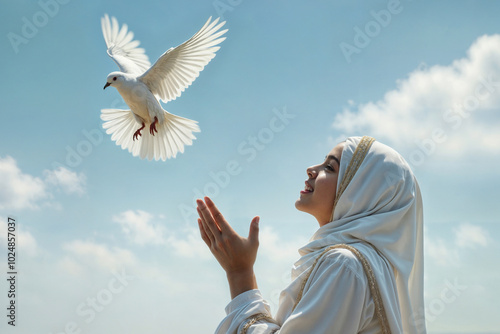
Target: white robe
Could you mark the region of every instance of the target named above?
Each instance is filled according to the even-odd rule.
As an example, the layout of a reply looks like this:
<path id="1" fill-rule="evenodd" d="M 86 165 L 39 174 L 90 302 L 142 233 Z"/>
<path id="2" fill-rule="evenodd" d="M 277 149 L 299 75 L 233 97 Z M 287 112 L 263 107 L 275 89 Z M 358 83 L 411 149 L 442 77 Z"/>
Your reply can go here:
<path id="1" fill-rule="evenodd" d="M 247 334 L 268 333 L 293 334 L 300 334 L 311 333 L 315 334 L 330 333 L 353 334 L 357 333 L 370 334 L 380 333 L 380 326 L 375 313 L 375 306 L 361 262 L 349 251 L 345 249 L 333 249 L 326 253 L 314 269 L 306 284 L 302 298 L 296 308 L 292 311 L 301 285 L 308 268 L 301 268 L 301 273 L 293 272 L 299 276 L 280 294 L 280 303 L 276 316 L 272 319 L 269 305 L 262 296 L 259 290 L 250 290 L 239 295 L 232 300 L 226 308 L 227 317 L 222 321 L 217 330 L 216 334 L 239 333 L 253 315 L 264 314 L 269 316 L 256 322 L 248 328 Z M 385 274 L 394 287 L 394 281 L 393 272 L 384 260 L 376 254 L 372 254 L 374 258 L 378 258 L 377 267 L 372 264 L 372 269 Z M 393 290 L 394 305 L 383 305 L 387 308 L 397 309 L 397 296 Z M 351 245 L 361 250 L 368 249 L 359 245 Z"/>

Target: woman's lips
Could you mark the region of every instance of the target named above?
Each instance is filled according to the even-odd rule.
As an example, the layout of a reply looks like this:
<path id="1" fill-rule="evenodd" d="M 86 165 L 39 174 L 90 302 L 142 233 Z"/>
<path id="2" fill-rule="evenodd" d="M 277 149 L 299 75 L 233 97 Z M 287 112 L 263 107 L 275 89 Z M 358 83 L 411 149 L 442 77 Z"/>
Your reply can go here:
<path id="1" fill-rule="evenodd" d="M 314 190 L 307 182 L 306 180 L 305 185 L 305 189 L 300 191 L 301 194 L 305 194 L 313 192 Z"/>

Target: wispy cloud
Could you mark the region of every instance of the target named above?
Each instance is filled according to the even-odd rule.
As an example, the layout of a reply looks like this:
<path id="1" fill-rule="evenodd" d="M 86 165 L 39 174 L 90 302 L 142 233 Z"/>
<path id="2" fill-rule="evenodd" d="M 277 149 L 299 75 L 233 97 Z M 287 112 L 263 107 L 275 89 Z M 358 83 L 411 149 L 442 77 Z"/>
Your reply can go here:
<path id="1" fill-rule="evenodd" d="M 82 173 L 77 173 L 69 170 L 63 167 L 60 167 L 54 170 L 44 170 L 45 182 L 49 185 L 57 187 L 64 191 L 67 194 L 72 194 L 83 195 L 85 192 L 86 180 L 86 176 Z"/>
<path id="2" fill-rule="evenodd" d="M 34 257 L 39 254 L 40 249 L 34 236 L 30 232 L 25 230 L 22 226 L 18 224 L 16 233 L 17 237 L 16 243 L 18 251 L 22 256 L 26 255 L 30 257 Z M 0 217 L 0 245 L 5 249 L 7 245 L 7 236 L 8 234 L 6 220 L 7 222 L 7 217 Z"/>
<path id="3" fill-rule="evenodd" d="M 465 248 L 469 248 L 484 247 L 488 246 L 490 240 L 489 233 L 485 229 L 480 226 L 467 223 L 462 223 L 458 228 L 454 230 L 455 238 L 455 243 L 458 247 Z"/>
<path id="4" fill-rule="evenodd" d="M 76 272 L 82 271 L 82 268 L 92 268 L 99 267 L 108 271 L 113 270 L 119 270 L 120 268 L 132 266 L 136 264 L 137 260 L 134 254 L 129 250 L 117 247 L 110 247 L 106 245 L 90 241 L 74 240 L 62 246 L 68 253 L 67 257 L 62 259 L 62 264 L 73 273 Z"/>
<path id="5" fill-rule="evenodd" d="M 155 217 L 153 214 L 140 210 L 128 210 L 113 216 L 112 220 L 120 225 L 122 233 L 133 243 L 141 246 L 154 245 L 160 245 L 170 249 L 178 256 L 188 258 L 196 258 L 207 259 L 211 257 L 210 251 L 201 239 L 198 229 L 182 227 L 182 230 L 168 230 L 157 221 L 165 218 L 162 216 Z"/>
<path id="6" fill-rule="evenodd" d="M 449 243 L 442 239 L 438 238 L 431 238 L 427 237 L 425 241 L 425 249 L 426 255 L 436 264 L 440 266 L 447 267 L 460 267 L 460 259 L 458 250 L 454 247 L 450 247 Z"/>
<path id="7" fill-rule="evenodd" d="M 25 209 L 23 208 L 33 209 L 38 208 L 40 202 L 49 198 L 50 194 L 48 193 L 46 185 L 42 179 L 23 173 L 17 164 L 14 158 L 8 156 L 4 158 L 0 158 L 0 209 Z"/>
<path id="8" fill-rule="evenodd" d="M 135 211 L 131 210 L 128 210 L 117 215 L 113 216 L 112 220 L 120 225 L 122 231 L 132 242 L 140 245 L 149 244 L 159 245 L 165 243 L 165 237 L 164 239 L 165 229 L 160 225 L 153 222 L 152 223 L 153 215 L 147 212 L 140 210 Z"/>
<path id="9" fill-rule="evenodd" d="M 174 250 L 175 254 L 182 257 L 189 258 L 210 259 L 212 256 L 210 251 L 206 244 L 202 240 L 198 229 L 192 228 L 184 228 L 182 233 L 176 233 L 175 235 L 171 235 L 168 239 L 168 245 Z"/>
<path id="10" fill-rule="evenodd" d="M 278 263 L 293 263 L 299 258 L 298 249 L 302 244 L 304 242 L 296 241 L 297 242 L 284 240 L 276 233 L 272 227 L 266 226 L 261 229 L 259 234 L 260 248 L 259 252 L 262 254 L 265 254 L 266 258 Z"/>
<path id="11" fill-rule="evenodd" d="M 425 251 L 427 256 L 437 265 L 445 267 L 460 267 L 462 263 L 462 256 L 464 252 L 470 252 L 471 249 L 475 249 L 479 247 L 488 247 L 490 243 L 490 236 L 487 230 L 478 225 L 467 223 L 459 223 L 458 227 L 450 229 L 449 233 L 447 233 L 447 237 L 431 237 L 426 234 L 425 241 Z"/>

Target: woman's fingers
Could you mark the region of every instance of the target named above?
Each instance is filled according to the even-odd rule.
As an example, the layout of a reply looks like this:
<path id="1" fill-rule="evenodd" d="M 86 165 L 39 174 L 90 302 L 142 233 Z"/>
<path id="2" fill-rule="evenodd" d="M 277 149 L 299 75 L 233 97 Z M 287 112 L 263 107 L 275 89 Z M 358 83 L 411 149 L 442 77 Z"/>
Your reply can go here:
<path id="1" fill-rule="evenodd" d="M 209 210 L 218 227 L 220 228 L 221 232 L 233 232 L 233 230 L 229 224 L 225 219 L 222 214 L 218 209 L 213 202 L 209 197 L 205 197 L 204 199 Z"/>
<path id="2" fill-rule="evenodd" d="M 210 238 L 207 234 L 203 225 L 201 218 L 198 219 L 198 224 L 200 232 L 201 237 L 207 245 L 209 247 L 211 247 L 212 242 Z"/>
<path id="3" fill-rule="evenodd" d="M 198 206 L 197 209 L 197 211 L 200 218 L 198 220 L 200 228 L 200 233 L 203 232 L 202 235 L 202 239 L 204 235 L 210 242 L 209 247 L 212 243 L 213 244 L 215 238 L 212 232 L 209 228 L 203 215 L 203 214 Z"/>
<path id="4" fill-rule="evenodd" d="M 219 227 L 216 223 L 212 215 L 207 206 L 202 200 L 199 199 L 196 201 L 198 206 L 197 209 L 204 226 L 207 226 L 209 231 L 206 231 L 209 237 L 210 237 L 209 230 L 215 239 L 216 238 L 220 237 L 221 231 Z"/>

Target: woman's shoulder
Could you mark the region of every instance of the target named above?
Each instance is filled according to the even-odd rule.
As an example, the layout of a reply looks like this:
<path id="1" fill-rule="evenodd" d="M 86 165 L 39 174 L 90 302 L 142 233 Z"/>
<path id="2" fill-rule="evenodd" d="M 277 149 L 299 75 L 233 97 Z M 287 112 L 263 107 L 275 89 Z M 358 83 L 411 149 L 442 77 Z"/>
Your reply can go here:
<path id="1" fill-rule="evenodd" d="M 356 256 L 353 251 L 346 248 L 337 248 L 329 247 L 324 250 L 323 256 L 324 260 L 327 260 L 334 263 L 338 262 L 339 263 L 356 264 L 360 263 L 359 259 Z"/>
<path id="2" fill-rule="evenodd" d="M 319 255 L 318 262 L 316 268 L 317 273 L 324 272 L 330 272 L 333 274 L 339 275 L 343 273 L 349 274 L 350 273 L 355 274 L 358 278 L 362 279 L 364 275 L 363 274 L 363 267 L 360 261 L 353 252 L 348 249 L 342 248 L 326 248 L 323 253 Z"/>
<path id="3" fill-rule="evenodd" d="M 367 263 L 371 267 L 375 266 L 377 268 L 372 268 L 378 271 L 383 269 L 378 267 L 385 267 L 384 265 L 380 266 L 385 262 L 383 260 L 375 250 L 372 250 L 364 245 L 353 244 L 346 247 L 341 246 L 327 247 L 320 256 L 318 260 L 318 270 L 335 270 L 339 272 L 345 271 L 349 271 L 351 272 L 364 281 L 366 280 L 365 270 L 363 265 L 363 261 L 366 261 L 365 266 Z"/>

